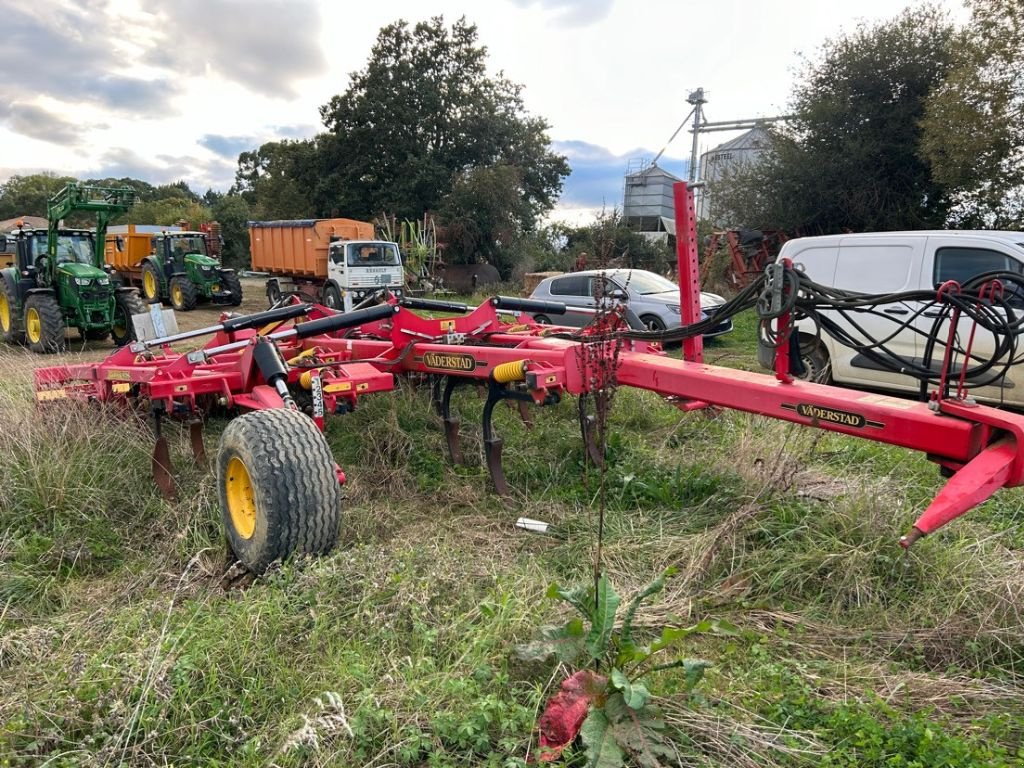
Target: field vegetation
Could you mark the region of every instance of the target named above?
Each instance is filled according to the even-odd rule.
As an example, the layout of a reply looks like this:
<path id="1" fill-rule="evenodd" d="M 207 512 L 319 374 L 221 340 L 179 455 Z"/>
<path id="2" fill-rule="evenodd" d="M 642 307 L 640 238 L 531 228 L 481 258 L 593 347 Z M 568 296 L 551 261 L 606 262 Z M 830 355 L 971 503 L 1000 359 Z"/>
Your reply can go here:
<path id="1" fill-rule="evenodd" d="M 223 539 L 212 474 L 191 464 L 186 432 L 170 431 L 182 492 L 178 502 L 164 502 L 149 477 L 150 438 L 143 421 L 122 413 L 32 407 L 31 369 L 46 359 L 6 347 L 0 353 L 3 489 L 0 499 L 0 765 L 521 766 L 536 752 L 536 718 L 567 672 L 552 662 L 522 662 L 513 649 L 536 638 L 541 626 L 570 620 L 571 609 L 546 597 L 550 583 L 586 585 L 592 578 L 599 473 L 586 465 L 573 401 L 535 411 L 532 430 L 510 409 L 497 417 L 514 498 L 502 501 L 489 491 L 477 425 L 484 402 L 469 388 L 455 396 L 470 467 L 448 465 L 440 421 L 431 412 L 427 390 L 410 385 L 363 401 L 355 413 L 329 421 L 327 437 L 348 478 L 342 535 L 336 553 L 315 561 L 288 563 L 255 580 L 233 568 Z M 716 619 L 736 626 L 739 634 L 693 634 L 676 651 L 712 663 L 692 690 L 682 668 L 652 673 L 644 681 L 664 715 L 667 751 L 659 764 L 689 766 L 1018 766 L 1024 758 L 1024 495 L 1010 490 L 903 555 L 895 540 L 941 483 L 933 464 L 904 451 L 732 412 L 682 414 L 650 394 L 620 389 L 610 416 L 603 561 L 608 578 L 625 602 L 670 566 L 678 572 L 635 616 L 635 633 L 650 640 L 665 628 Z M 735 333 L 708 346 L 708 360 L 754 369 L 752 320 L 742 319 Z M 520 515 L 551 523 L 547 535 L 514 528 Z M 569 749 L 560 765 L 585 765 L 583 751 Z M 211 446 L 223 424 L 212 423 L 206 435 Z"/>

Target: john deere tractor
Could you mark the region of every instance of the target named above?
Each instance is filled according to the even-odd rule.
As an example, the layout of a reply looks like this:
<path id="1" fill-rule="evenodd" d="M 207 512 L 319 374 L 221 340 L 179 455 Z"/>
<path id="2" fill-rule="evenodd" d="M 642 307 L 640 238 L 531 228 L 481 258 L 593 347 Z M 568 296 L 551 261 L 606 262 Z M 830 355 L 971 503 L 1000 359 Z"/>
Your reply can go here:
<path id="1" fill-rule="evenodd" d="M 173 231 L 152 235 L 151 254 L 142 260 L 141 267 L 142 291 L 147 301 L 168 301 L 176 311 L 191 311 L 201 299 L 236 306 L 242 303 L 242 290 L 240 281 L 234 270 L 222 268 L 220 263 L 208 253 L 206 233 L 193 231 Z"/>
<path id="2" fill-rule="evenodd" d="M 146 312 L 146 308 L 134 289 L 118 287 L 102 267 L 104 234 L 110 218 L 128 210 L 134 199 L 134 191 L 129 188 L 104 188 L 69 184 L 48 202 L 48 230 L 19 228 L 3 237 L 5 246 L 14 245 L 14 265 L 0 270 L 0 336 L 6 343 L 26 343 L 35 353 L 57 352 L 65 347 L 65 328 L 74 326 L 84 339 L 104 339 L 111 336 L 119 347 L 134 339 L 132 315 Z M 95 212 L 97 217 L 97 230 L 60 228 L 61 219 L 77 211 Z"/>

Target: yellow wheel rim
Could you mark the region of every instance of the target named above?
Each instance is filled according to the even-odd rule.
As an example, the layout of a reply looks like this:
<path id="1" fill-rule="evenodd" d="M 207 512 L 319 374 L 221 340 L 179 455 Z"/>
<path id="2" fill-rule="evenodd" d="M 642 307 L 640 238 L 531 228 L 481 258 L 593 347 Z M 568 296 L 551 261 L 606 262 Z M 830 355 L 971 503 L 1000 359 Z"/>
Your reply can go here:
<path id="1" fill-rule="evenodd" d="M 145 295 L 149 299 L 154 299 L 157 295 L 157 286 L 155 277 L 151 271 L 145 271 L 143 275 L 143 287 Z"/>
<path id="2" fill-rule="evenodd" d="M 10 306 L 6 294 L 0 292 L 0 329 L 5 333 L 9 332 L 11 328 L 11 321 Z"/>
<path id="3" fill-rule="evenodd" d="M 31 307 L 26 310 L 25 321 L 26 319 L 26 333 L 30 342 L 37 343 L 41 340 L 42 332 L 42 324 L 38 311 L 35 307 Z"/>
<path id="4" fill-rule="evenodd" d="M 244 539 L 252 538 L 256 524 L 256 507 L 254 499 L 254 492 L 249 473 L 242 460 L 236 456 L 230 459 L 227 469 L 226 493 L 228 510 L 232 524 L 237 533 Z"/>
<path id="5" fill-rule="evenodd" d="M 172 287 L 172 299 L 174 304 L 179 306 L 183 304 L 183 294 L 180 286 L 176 285 Z"/>

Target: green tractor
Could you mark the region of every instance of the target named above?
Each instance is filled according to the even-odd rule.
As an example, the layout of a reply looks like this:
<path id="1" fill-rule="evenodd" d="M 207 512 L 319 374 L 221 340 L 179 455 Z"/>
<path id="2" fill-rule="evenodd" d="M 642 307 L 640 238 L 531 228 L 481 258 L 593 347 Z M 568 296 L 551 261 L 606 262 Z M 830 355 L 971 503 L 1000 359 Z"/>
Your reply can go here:
<path id="1" fill-rule="evenodd" d="M 169 302 L 176 311 L 191 311 L 200 300 L 239 306 L 242 301 L 242 286 L 234 269 L 224 269 L 215 257 L 209 256 L 206 233 L 193 231 L 173 231 L 152 235 L 151 254 L 143 259 L 141 281 L 143 294 L 148 302 L 160 301 Z"/>
<path id="2" fill-rule="evenodd" d="M 111 217 L 127 211 L 134 200 L 134 191 L 128 188 L 103 188 L 69 184 L 48 202 L 48 230 L 20 228 L 8 235 L 1 235 L 0 250 L 10 249 L 15 252 L 14 264 L 0 271 L 0 338 L 11 344 L 26 343 L 36 353 L 58 352 L 66 347 L 65 328 L 75 326 L 83 339 L 100 340 L 111 336 L 119 347 L 135 339 L 131 315 L 147 312 L 135 289 L 119 287 L 102 267 L 104 234 Z M 75 211 L 96 212 L 97 230 L 61 228 L 59 222 Z"/>

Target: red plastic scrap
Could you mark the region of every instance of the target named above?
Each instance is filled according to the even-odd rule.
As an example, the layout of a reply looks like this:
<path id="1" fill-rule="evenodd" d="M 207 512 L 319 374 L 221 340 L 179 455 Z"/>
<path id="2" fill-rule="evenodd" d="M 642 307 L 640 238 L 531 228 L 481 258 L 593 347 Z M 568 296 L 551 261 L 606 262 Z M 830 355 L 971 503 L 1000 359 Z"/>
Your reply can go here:
<path id="1" fill-rule="evenodd" d="M 540 737 L 539 741 L 540 749 L 539 762 L 551 762 L 559 758 L 563 750 L 575 741 L 586 718 L 592 703 L 605 694 L 608 679 L 590 670 L 581 670 L 563 681 L 557 694 L 551 698 L 539 720 Z"/>

